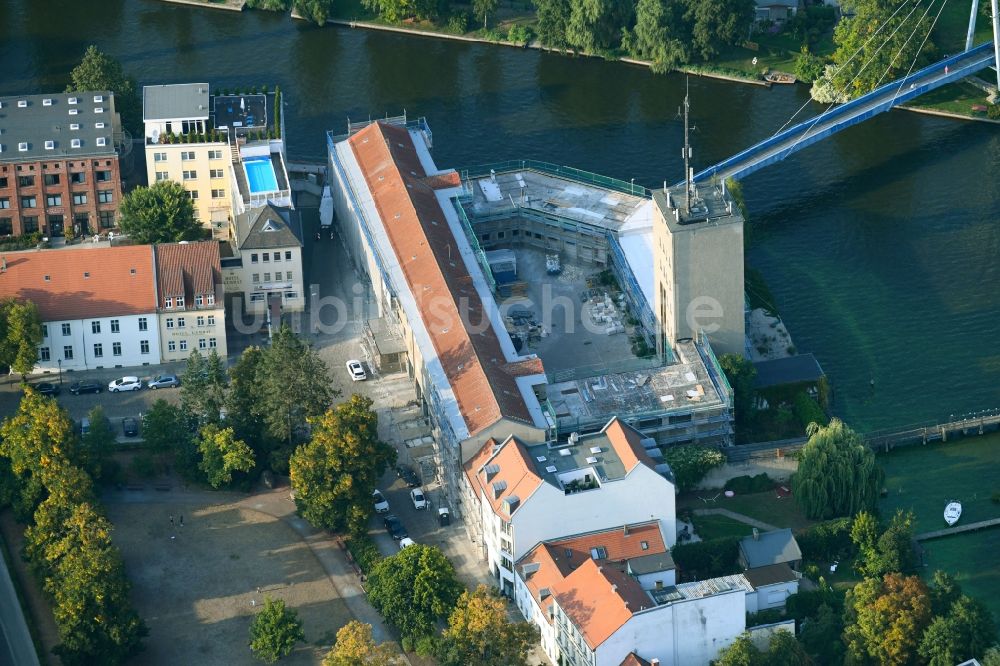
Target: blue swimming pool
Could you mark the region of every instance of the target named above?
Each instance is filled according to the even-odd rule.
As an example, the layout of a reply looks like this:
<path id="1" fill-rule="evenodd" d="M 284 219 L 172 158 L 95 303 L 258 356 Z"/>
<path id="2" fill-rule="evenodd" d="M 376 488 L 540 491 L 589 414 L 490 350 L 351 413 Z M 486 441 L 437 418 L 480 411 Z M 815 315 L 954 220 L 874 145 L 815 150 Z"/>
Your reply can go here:
<path id="1" fill-rule="evenodd" d="M 252 158 L 244 160 L 244 166 L 250 191 L 252 194 L 277 191 L 278 187 L 275 172 L 272 164 L 270 158 L 265 157 L 259 158 Z"/>

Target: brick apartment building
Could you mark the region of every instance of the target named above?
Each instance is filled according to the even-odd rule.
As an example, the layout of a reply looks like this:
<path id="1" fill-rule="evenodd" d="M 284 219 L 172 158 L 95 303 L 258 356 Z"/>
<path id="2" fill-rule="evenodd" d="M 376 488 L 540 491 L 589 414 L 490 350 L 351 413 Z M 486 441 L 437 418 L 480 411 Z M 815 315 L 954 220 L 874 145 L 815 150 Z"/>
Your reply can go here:
<path id="1" fill-rule="evenodd" d="M 68 237 L 105 233 L 117 226 L 117 209 L 122 193 L 117 146 L 121 143 L 122 129 L 113 94 L 106 91 L 0 97 L 0 238 L 38 232 L 47 237 Z"/>

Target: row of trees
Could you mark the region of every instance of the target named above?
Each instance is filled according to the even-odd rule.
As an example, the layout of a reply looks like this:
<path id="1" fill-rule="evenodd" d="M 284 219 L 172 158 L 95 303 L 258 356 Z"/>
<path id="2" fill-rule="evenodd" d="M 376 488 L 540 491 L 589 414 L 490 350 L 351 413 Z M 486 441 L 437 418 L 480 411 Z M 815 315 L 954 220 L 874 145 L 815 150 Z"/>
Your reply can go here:
<path id="1" fill-rule="evenodd" d="M 60 641 L 55 650 L 64 664 L 121 664 L 141 649 L 142 638 L 149 632 L 129 602 L 129 585 L 119 552 L 111 540 L 112 526 L 99 505 L 89 470 L 96 458 L 80 443 L 68 414 L 53 400 L 27 388 L 17 413 L 5 419 L 0 431 L 0 506 L 12 506 L 19 520 L 28 520 L 23 555 L 51 603 Z"/>
<path id="2" fill-rule="evenodd" d="M 247 4 L 249 8 L 273 11 L 287 11 L 291 9 L 306 18 L 314 22 L 318 25 L 324 25 L 329 17 L 333 6 L 333 0 L 248 0 Z"/>

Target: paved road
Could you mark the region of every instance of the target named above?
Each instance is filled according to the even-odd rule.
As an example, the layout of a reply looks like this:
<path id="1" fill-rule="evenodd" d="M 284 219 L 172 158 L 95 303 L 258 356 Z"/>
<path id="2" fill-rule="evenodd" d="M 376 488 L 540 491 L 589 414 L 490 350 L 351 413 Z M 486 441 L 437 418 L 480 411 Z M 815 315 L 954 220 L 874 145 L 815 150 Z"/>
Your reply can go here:
<path id="1" fill-rule="evenodd" d="M 2 551 L 0 551 L 0 597 L 0 666 L 10 665 L 15 666 L 39 666 L 39 661 L 8 570 Z"/>

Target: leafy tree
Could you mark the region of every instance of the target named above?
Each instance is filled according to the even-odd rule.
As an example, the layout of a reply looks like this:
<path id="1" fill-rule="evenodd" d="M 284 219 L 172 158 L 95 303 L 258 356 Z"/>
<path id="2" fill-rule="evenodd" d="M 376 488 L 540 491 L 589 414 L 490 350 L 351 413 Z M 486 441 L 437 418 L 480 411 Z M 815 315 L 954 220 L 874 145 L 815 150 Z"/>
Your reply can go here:
<path id="1" fill-rule="evenodd" d="M 121 115 L 124 127 L 134 131 L 141 128 L 141 107 L 136 80 L 125 75 L 121 63 L 100 51 L 93 45 L 89 45 L 82 60 L 71 72 L 71 84 L 67 87 L 66 92 L 79 92 L 109 90 L 115 94 L 115 108 Z"/>
<path id="2" fill-rule="evenodd" d="M 981 655 L 997 641 L 997 629 L 989 609 L 981 602 L 965 595 L 960 595 L 952 604 L 946 615 L 938 615 L 924 633 L 918 652 L 930 666 L 950 666 Z M 931 599 L 933 604 L 935 595 L 932 589 Z"/>
<path id="3" fill-rule="evenodd" d="M 753 643 L 748 633 L 743 633 L 728 647 L 721 651 L 718 658 L 714 663 L 718 666 L 765 666 L 765 656 Z"/>
<path id="4" fill-rule="evenodd" d="M 916 661 L 918 648 L 924 631 L 932 621 L 930 597 L 927 586 L 916 576 L 903 577 L 900 573 L 886 574 L 882 579 L 872 578 L 865 579 L 848 592 L 845 608 L 845 621 L 844 640 L 847 646 L 848 658 L 863 663 L 868 660 L 887 666 L 902 666 Z"/>
<path id="5" fill-rule="evenodd" d="M 401 663 L 396 649 L 389 643 L 376 644 L 372 637 L 372 628 L 370 624 L 362 623 L 356 620 L 352 620 L 338 630 L 334 647 L 326 656 L 322 662 L 322 666 L 396 666 Z"/>
<path id="6" fill-rule="evenodd" d="M 685 27 L 682 20 L 683 5 L 676 0 L 638 0 L 636 7 L 636 21 L 628 50 L 636 57 L 645 59 L 651 62 L 651 70 L 655 73 L 665 73 L 687 62 L 690 58 Z"/>
<path id="7" fill-rule="evenodd" d="M 843 630 L 843 623 L 842 614 L 837 612 L 830 604 L 824 603 L 819 606 L 817 613 L 803 624 L 798 638 L 803 648 L 815 663 L 832 666 L 842 664 L 844 660 L 844 644 L 841 637 Z"/>
<path id="8" fill-rule="evenodd" d="M 948 615 L 953 605 L 962 595 L 961 587 L 951 574 L 937 569 L 932 576 L 930 587 L 930 595 L 932 612 L 937 616 Z"/>
<path id="9" fill-rule="evenodd" d="M 464 666 L 468 664 L 478 664 L 482 666 L 527 666 L 527 654 L 538 638 L 537 629 L 524 622 L 509 622 L 505 600 L 484 585 L 479 585 L 474 592 L 463 592 L 449 618 L 449 625 L 438 644 L 437 655 L 440 666 Z"/>
<path id="10" fill-rule="evenodd" d="M 198 447 L 202 455 L 202 460 L 199 467 L 212 487 L 218 488 L 231 482 L 233 471 L 249 472 L 255 463 L 253 451 L 242 441 L 235 438 L 232 428 L 220 429 L 216 424 L 208 424 L 202 427 L 198 443 Z"/>
<path id="11" fill-rule="evenodd" d="M 538 21 L 537 28 L 539 39 L 543 45 L 554 48 L 564 48 L 568 46 L 566 34 L 571 12 L 571 5 L 570 0 L 533 0 L 536 8 L 536 13 Z"/>
<path id="12" fill-rule="evenodd" d="M 254 451 L 256 459 L 259 463 L 264 463 L 276 444 L 276 439 L 267 432 L 263 419 L 255 410 L 256 401 L 262 398 L 257 380 L 265 352 L 260 347 L 252 346 L 244 350 L 239 359 L 229 370 L 229 387 L 225 398 L 226 424 L 232 428 L 237 439 L 243 440 Z M 287 473 L 287 456 L 284 462 L 282 473 Z M 278 471 L 272 460 L 271 465 Z"/>
<path id="13" fill-rule="evenodd" d="M 856 516 L 852 529 L 852 539 L 858 547 L 861 558 L 856 567 L 864 576 L 878 578 L 888 573 L 910 573 L 915 569 L 916 563 L 912 547 L 913 531 L 912 526 L 914 518 L 913 513 L 898 510 L 887 526 L 880 526 L 875 518 L 867 512 L 861 512 Z"/>
<path id="14" fill-rule="evenodd" d="M 482 15 L 483 19 L 483 26 L 484 30 L 488 27 L 487 25 L 488 15 L 496 11 L 499 5 L 499 0 L 472 0 L 473 10 L 476 15 Z"/>
<path id="15" fill-rule="evenodd" d="M 257 398 L 252 407 L 255 414 L 262 419 L 271 435 L 290 444 L 295 430 L 304 426 L 308 418 L 318 416 L 324 412 L 339 393 L 331 388 L 329 369 L 317 353 L 293 333 L 287 325 L 282 325 L 263 354 L 257 376 L 258 387 Z"/>
<path id="16" fill-rule="evenodd" d="M 632 4 L 624 0 L 571 0 L 569 18 L 566 25 L 565 38 L 567 43 L 588 53 L 605 53 L 619 45 L 623 28 L 631 23 L 633 11 Z"/>
<path id="17" fill-rule="evenodd" d="M 41 319 L 36 304 L 30 301 L 22 301 L 11 298 L 0 302 L 0 355 L 0 365 L 7 365 L 13 371 L 23 375 L 30 373 L 38 361 L 38 346 L 43 339 Z"/>
<path id="18" fill-rule="evenodd" d="M 377 416 L 371 408 L 372 400 L 355 394 L 351 399 L 326 412 L 322 417 L 313 421 L 313 436 L 309 442 L 298 447 L 290 461 L 291 482 L 296 494 L 296 503 L 299 514 L 315 526 L 340 531 L 347 529 L 356 533 L 364 529 L 373 509 L 371 497 L 377 482 L 388 466 L 395 462 L 396 451 L 377 437 Z"/>
<path id="19" fill-rule="evenodd" d="M 332 8 L 332 0 L 293 0 L 292 4 L 295 11 L 302 16 L 321 26 L 326 24 Z"/>
<path id="20" fill-rule="evenodd" d="M 793 71 L 799 80 L 810 82 L 815 81 L 823 75 L 826 62 L 822 57 L 812 54 L 807 45 L 803 45 L 800 53 L 796 59 Z"/>
<path id="21" fill-rule="evenodd" d="M 724 354 L 719 357 L 719 363 L 733 391 L 736 426 L 739 430 L 745 429 L 753 412 L 754 388 L 754 383 L 757 373 L 756 368 L 751 361 L 738 354 Z"/>
<path id="22" fill-rule="evenodd" d="M 274 663 L 291 652 L 297 642 L 304 641 L 302 625 L 295 610 L 286 608 L 284 601 L 265 597 L 263 608 L 255 616 L 250 627 L 250 647 L 255 657 L 267 663 Z"/>
<path id="23" fill-rule="evenodd" d="M 793 632 L 780 630 L 773 633 L 769 641 L 765 662 L 770 666 L 809 666 L 811 659 L 802 646 L 797 640 Z"/>
<path id="24" fill-rule="evenodd" d="M 32 524 L 25 529 L 25 541 L 23 547 L 23 553 L 37 580 L 42 583 L 54 575 L 54 569 L 63 553 L 55 545 L 64 539 L 66 532 L 66 524 L 77 506 L 94 501 L 92 482 L 83 470 L 75 466 L 67 465 L 60 472 L 60 483 L 53 486 L 48 496 L 37 508 L 34 512 Z"/>
<path id="25" fill-rule="evenodd" d="M 725 463 L 725 456 L 715 448 L 691 444 L 668 447 L 664 452 L 664 458 L 673 472 L 676 484 L 680 490 L 685 491 L 694 487 L 712 469 Z"/>
<path id="26" fill-rule="evenodd" d="M 884 475 L 877 463 L 873 452 L 866 446 L 861 437 L 835 417 L 827 427 L 814 425 L 807 429 L 809 440 L 801 452 L 798 471 L 792 478 L 792 488 L 797 501 L 810 519 L 823 519 L 839 516 L 850 516 L 873 507 Z"/>
<path id="27" fill-rule="evenodd" d="M 148 187 L 138 187 L 123 197 L 119 208 L 121 215 L 120 224 L 121 230 L 137 244 L 166 243 L 187 240 L 196 240 L 203 237 L 203 230 L 195 218 L 195 210 L 192 200 L 182 185 L 172 181 L 159 181 Z"/>
<path id="28" fill-rule="evenodd" d="M 188 420 L 182 408 L 171 404 L 162 398 L 155 401 L 143 416 L 143 438 L 149 449 L 159 457 L 161 465 L 165 465 L 171 460 L 186 477 L 191 478 L 196 475 L 199 458 L 197 448 L 193 442 Z"/>
<path id="29" fill-rule="evenodd" d="M 188 357 L 185 370 L 181 377 L 181 385 L 180 389 L 182 409 L 186 415 L 194 419 L 198 424 L 217 423 L 220 419 L 220 411 L 225 403 L 226 379 L 226 371 L 224 363 L 214 349 L 206 359 L 195 349 Z"/>
<path id="30" fill-rule="evenodd" d="M 736 537 L 723 537 L 709 540 L 678 544 L 672 551 L 673 557 L 685 580 L 698 580 L 737 573 L 740 569 L 738 565 L 739 541 Z"/>
<path id="31" fill-rule="evenodd" d="M 853 98 L 873 90 L 881 83 L 895 80 L 905 75 L 915 60 L 917 69 L 930 62 L 936 49 L 930 39 L 922 48 L 924 38 L 930 31 L 933 16 L 925 15 L 923 6 L 913 5 L 912 10 L 904 8 L 897 12 L 901 5 L 910 5 L 909 0 L 846 0 L 840 5 L 845 14 L 834 30 L 834 39 L 837 49 L 833 55 L 833 61 L 838 67 L 832 80 L 836 91 Z"/>
<path id="32" fill-rule="evenodd" d="M 86 468 L 95 480 L 102 480 L 105 475 L 105 470 L 110 454 L 114 451 L 117 440 L 117 436 L 109 419 L 105 416 L 103 408 L 99 405 L 91 409 L 87 416 L 90 423 L 89 431 L 81 436 L 82 453 Z"/>
<path id="33" fill-rule="evenodd" d="M 397 628 L 404 638 L 415 639 L 432 635 L 436 622 L 448 616 L 453 609 L 462 591 L 462 584 L 457 580 L 453 565 L 437 547 L 416 544 L 378 562 L 369 574 L 368 583 L 369 600 L 385 619 Z"/>
<path id="34" fill-rule="evenodd" d="M 362 0 L 362 4 L 366 9 L 376 12 L 380 18 L 388 22 L 397 22 L 412 15 L 414 10 L 413 4 L 413 0 Z"/>
<path id="35" fill-rule="evenodd" d="M 986 651 L 980 661 L 982 666 L 1000 666 L 1000 646 L 993 646 Z"/>
<path id="36" fill-rule="evenodd" d="M 686 18 L 691 24 L 691 48 L 707 61 L 718 53 L 718 45 L 736 45 L 747 36 L 754 19 L 756 5 L 754 0 L 686 0 L 687 4 Z"/>

